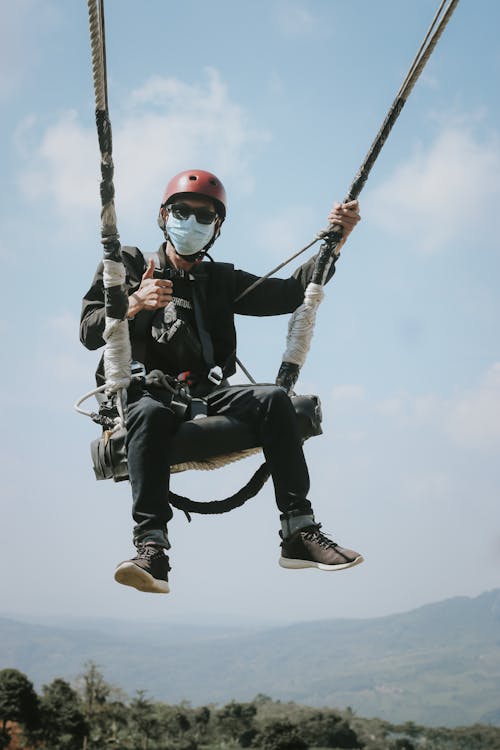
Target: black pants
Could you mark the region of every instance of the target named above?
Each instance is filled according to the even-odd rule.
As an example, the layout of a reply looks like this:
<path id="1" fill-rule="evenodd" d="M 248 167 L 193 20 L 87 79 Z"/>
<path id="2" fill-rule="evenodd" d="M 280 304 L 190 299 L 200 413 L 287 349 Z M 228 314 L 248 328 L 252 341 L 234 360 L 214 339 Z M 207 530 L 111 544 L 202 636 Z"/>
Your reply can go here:
<path id="1" fill-rule="evenodd" d="M 245 422 L 255 430 L 273 479 L 277 505 L 282 514 L 304 515 L 313 513 L 308 499 L 309 477 L 294 409 L 290 399 L 283 389 L 272 385 L 250 386 L 231 386 L 218 388 L 207 397 L 209 415 L 226 415 Z M 127 430 L 128 465 L 133 498 L 134 538 L 135 543 L 146 539 L 167 545 L 166 526 L 173 513 L 168 501 L 169 477 L 169 451 L 178 423 L 170 407 L 170 395 L 164 389 L 132 387 L 129 391 Z"/>

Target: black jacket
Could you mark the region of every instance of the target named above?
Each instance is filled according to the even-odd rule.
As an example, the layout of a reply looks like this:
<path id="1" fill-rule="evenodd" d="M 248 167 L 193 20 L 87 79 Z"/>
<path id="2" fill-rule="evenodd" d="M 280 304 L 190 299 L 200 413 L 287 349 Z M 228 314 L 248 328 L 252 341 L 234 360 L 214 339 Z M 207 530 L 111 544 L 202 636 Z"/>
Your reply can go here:
<path id="1" fill-rule="evenodd" d="M 212 340 L 215 364 L 222 368 L 226 378 L 235 373 L 236 334 L 234 320 L 234 314 L 261 316 L 270 316 L 291 313 L 303 302 L 305 289 L 311 278 L 314 266 L 314 257 L 300 267 L 288 279 L 268 278 L 240 301 L 235 301 L 241 293 L 260 277 L 234 268 L 233 264 L 205 261 L 193 268 L 194 286 L 203 314 L 204 324 Z M 103 334 L 105 325 L 103 266 L 102 261 L 98 267 L 91 286 L 83 300 L 80 327 L 80 339 L 87 349 L 94 350 L 104 346 Z M 153 312 L 142 310 L 129 324 L 133 359 L 144 362 L 144 352 L 150 333 Z M 126 271 L 126 287 L 129 295 L 139 288 L 146 265 L 144 257 L 138 248 L 124 246 L 121 251 Z M 103 382 L 101 360 L 97 375 L 98 384 Z M 163 244 L 159 251 L 165 264 L 165 249 Z M 334 273 L 333 263 L 329 277 Z M 153 362 L 148 369 L 154 369 Z"/>

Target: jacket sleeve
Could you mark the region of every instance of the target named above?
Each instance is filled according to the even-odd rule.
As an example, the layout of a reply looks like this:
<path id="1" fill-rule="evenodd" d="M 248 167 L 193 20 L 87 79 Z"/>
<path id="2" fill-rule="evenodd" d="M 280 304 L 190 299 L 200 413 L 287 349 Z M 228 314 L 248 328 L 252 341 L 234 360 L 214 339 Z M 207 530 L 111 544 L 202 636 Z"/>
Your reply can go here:
<path id="1" fill-rule="evenodd" d="M 237 301 L 238 296 L 246 289 L 259 279 L 259 277 L 240 270 L 234 270 L 235 281 L 234 312 L 238 314 L 258 316 L 268 316 L 292 313 L 302 304 L 305 290 L 311 279 L 313 274 L 316 255 L 299 267 L 289 279 L 273 278 L 266 279 L 240 301 Z M 332 263 L 328 277 L 327 282 L 331 279 L 335 271 L 335 263 Z"/>
<path id="2" fill-rule="evenodd" d="M 315 255 L 297 269 L 296 270 L 293 275 L 301 284 L 304 292 L 312 278 L 317 255 Z M 335 273 L 335 264 L 339 257 L 335 257 L 330 267 L 328 275 L 325 284 L 328 283 Z"/>
<path id="3" fill-rule="evenodd" d="M 105 343 L 102 337 L 104 331 L 105 325 L 104 289 L 103 284 L 103 264 L 101 260 L 96 271 L 90 288 L 84 297 L 82 303 L 82 308 L 80 322 L 80 340 L 87 349 L 94 350 L 100 348 Z"/>
<path id="4" fill-rule="evenodd" d="M 80 322 L 80 340 L 87 349 L 94 350 L 104 346 L 105 342 L 103 336 L 105 325 L 105 310 L 103 276 L 103 265 L 102 260 L 98 266 L 90 288 L 83 298 Z M 122 256 L 126 271 L 126 282 L 127 292 L 131 293 L 139 287 L 145 267 L 145 261 L 139 249 L 130 247 L 122 247 Z"/>

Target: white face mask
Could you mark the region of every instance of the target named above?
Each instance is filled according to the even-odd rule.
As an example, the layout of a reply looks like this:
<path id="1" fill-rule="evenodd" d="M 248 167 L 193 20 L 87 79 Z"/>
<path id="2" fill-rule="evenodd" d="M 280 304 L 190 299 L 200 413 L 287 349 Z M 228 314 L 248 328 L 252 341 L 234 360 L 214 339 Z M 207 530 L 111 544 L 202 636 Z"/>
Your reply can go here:
<path id="1" fill-rule="evenodd" d="M 166 231 L 170 240 L 178 254 L 182 256 L 188 256 L 197 254 L 209 243 L 213 236 L 215 229 L 214 222 L 208 225 L 197 222 L 194 214 L 190 215 L 188 219 L 177 219 L 170 212 L 166 224 Z"/>

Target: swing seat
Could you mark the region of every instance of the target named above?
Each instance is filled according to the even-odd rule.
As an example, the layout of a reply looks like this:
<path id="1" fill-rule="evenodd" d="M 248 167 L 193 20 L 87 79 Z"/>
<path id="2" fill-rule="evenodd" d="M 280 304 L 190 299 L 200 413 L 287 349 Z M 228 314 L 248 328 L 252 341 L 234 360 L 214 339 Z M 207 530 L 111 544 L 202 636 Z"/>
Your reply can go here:
<path id="1" fill-rule="evenodd" d="M 217 415 L 190 420 L 182 423 L 173 439 L 170 464 L 172 473 L 193 469 L 215 469 L 253 454 L 261 450 L 256 434 L 248 425 L 231 417 Z M 96 480 L 111 479 L 117 482 L 129 479 L 126 452 L 126 429 L 120 429 L 113 432 L 104 432 L 102 436 L 91 443 L 91 453 Z M 303 440 L 322 433 L 321 422 L 322 417 L 320 399 L 314 395 L 298 395 L 291 398 L 295 409 L 300 433 Z"/>

